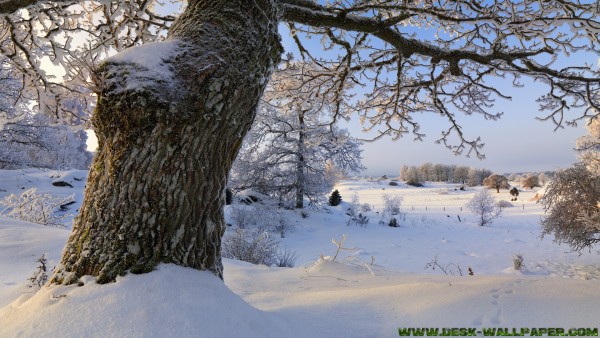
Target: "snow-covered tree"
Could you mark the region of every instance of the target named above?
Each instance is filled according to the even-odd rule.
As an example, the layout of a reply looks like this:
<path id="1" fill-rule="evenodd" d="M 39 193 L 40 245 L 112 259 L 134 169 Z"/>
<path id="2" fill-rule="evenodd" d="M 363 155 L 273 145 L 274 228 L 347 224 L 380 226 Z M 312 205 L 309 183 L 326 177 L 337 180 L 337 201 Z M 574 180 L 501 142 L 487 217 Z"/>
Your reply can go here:
<path id="1" fill-rule="evenodd" d="M 456 167 L 453 173 L 453 181 L 457 183 L 461 183 L 464 184 L 468 181 L 469 175 L 469 167 L 463 166 L 459 166 L 457 167 Z"/>
<path id="2" fill-rule="evenodd" d="M 70 127 L 65 125 L 53 125 L 48 119 L 46 115 L 38 113 L 32 116 L 20 117 L 17 122 L 7 122 L 0 131 L 0 168 L 9 169 L 28 167 L 35 167 L 57 169 L 85 169 L 89 167 L 93 155 L 87 151 L 87 134 L 82 130 L 74 130 Z"/>
<path id="3" fill-rule="evenodd" d="M 157 8 L 164 8 L 159 1 L 0 0 L 0 16 L 4 40 L 0 50 L 25 77 L 22 95 L 37 100 L 41 110 L 71 120 L 64 99 L 89 95 L 77 82 L 85 79 L 98 97 L 93 123 L 100 143 L 89 177 L 85 199 L 61 261 L 52 279 L 56 283 L 75 283 L 84 273 L 98 276 L 98 282 L 109 282 L 128 271 L 139 272 L 149 271 L 161 261 L 222 273 L 220 242 L 225 225 L 222 208 L 229 169 L 253 120 L 260 97 L 282 52 L 278 30 L 280 21 L 287 23 L 303 58 L 317 60 L 327 80 L 322 92 L 334 93 L 334 119 L 358 113 L 368 129 L 379 129 L 378 137 L 390 136 L 396 139 L 411 132 L 418 140 L 424 137 L 414 113 L 435 112 L 448 121 L 438 141 L 454 152 L 481 156 L 482 141 L 465 133 L 458 113 L 479 114 L 492 121 L 502 114 L 493 110 L 495 100 L 508 97 L 492 79 L 506 79 L 519 86 L 521 77 L 533 78 L 546 85 L 547 93 L 538 100 L 548 119 L 560 125 L 598 114 L 600 78 L 597 68 L 569 64 L 571 54 L 583 50 L 597 55 L 600 50 L 598 9 L 595 3 L 563 1 L 534 2 L 528 1 L 335 1 L 325 5 L 312 0 L 190 0 L 180 16 L 161 15 Z M 150 40 L 159 41 L 168 28 L 166 41 L 131 48 L 90 71 L 107 53 Z M 307 36 L 320 36 L 327 50 L 316 57 L 305 42 Z M 64 74 L 48 73 L 42 67 L 45 59 L 64 69 Z M 576 116 L 568 115 L 571 107 L 582 107 Z M 361 91 L 345 91 L 350 85 L 363 87 Z M 75 41 L 86 41 L 86 46 L 77 46 Z"/>
<path id="4" fill-rule="evenodd" d="M 491 224 L 495 218 L 499 217 L 502 211 L 502 209 L 496 205 L 496 202 L 494 198 L 490 193 L 488 189 L 482 189 L 465 205 L 469 210 L 477 215 L 478 219 L 477 221 L 478 225 L 483 226 Z"/>
<path id="5" fill-rule="evenodd" d="M 557 172 L 547 186 L 544 195 L 539 201 L 544 207 L 547 213 L 546 217 L 542 220 L 543 236 L 553 234 L 557 243 L 566 243 L 575 251 L 580 251 L 586 248 L 590 248 L 595 244 L 600 242 L 600 175 L 590 172 L 583 163 L 579 162 L 575 166 Z"/>
<path id="6" fill-rule="evenodd" d="M 525 188 L 533 189 L 535 187 L 540 187 L 539 179 L 538 176 L 531 175 L 527 177 L 523 179 L 522 178 L 521 185 Z"/>
<path id="7" fill-rule="evenodd" d="M 571 167 L 557 172 L 547 186 L 544 195 L 539 201 L 543 205 L 547 215 L 542 221 L 543 230 L 542 235 L 554 234 L 555 242 L 568 244 L 575 251 L 580 251 L 586 248 L 591 249 L 592 246 L 600 241 L 600 121 L 599 117 L 588 122 L 588 135 L 582 136 L 577 143 L 580 161 Z"/>
<path id="8" fill-rule="evenodd" d="M 496 189 L 497 193 L 499 193 L 501 188 L 502 189 L 509 189 L 508 179 L 503 175 L 493 174 L 483 180 L 483 185 L 491 189 Z"/>
<path id="9" fill-rule="evenodd" d="M 38 113 L 33 113 L 26 105 L 25 101 L 19 102 L 20 89 L 23 85 L 23 81 L 18 79 L 18 75 L 11 67 L 6 57 L 0 59 L 0 168 L 9 169 L 27 167 L 38 167 L 59 169 L 72 168 L 84 169 L 88 167 L 91 162 L 91 155 L 86 149 L 87 134 L 82 130 L 75 131 L 67 126 L 54 123 L 50 115 Z M 73 111 L 77 112 L 80 116 L 84 114 L 83 109 L 74 107 Z"/>
<path id="10" fill-rule="evenodd" d="M 333 171 L 345 174 L 352 172 L 358 172 L 364 169 L 361 163 L 361 144 L 350 136 L 348 132 L 331 124 L 332 98 L 319 91 L 319 84 L 309 80 L 317 75 L 310 63 L 288 63 L 285 68 L 275 73 L 263 97 L 263 101 L 253 126 L 246 138 L 239 155 L 232 168 L 230 187 L 241 189 L 253 188 L 265 194 L 273 195 L 283 200 L 293 200 L 296 208 L 304 208 L 304 197 L 318 204 L 331 189 L 338 175 L 334 175 Z"/>
<path id="11" fill-rule="evenodd" d="M 405 180 L 407 184 L 418 187 L 424 186 L 423 185 L 425 181 L 424 177 L 422 175 L 422 171 L 415 167 L 409 167 L 407 171 Z"/>

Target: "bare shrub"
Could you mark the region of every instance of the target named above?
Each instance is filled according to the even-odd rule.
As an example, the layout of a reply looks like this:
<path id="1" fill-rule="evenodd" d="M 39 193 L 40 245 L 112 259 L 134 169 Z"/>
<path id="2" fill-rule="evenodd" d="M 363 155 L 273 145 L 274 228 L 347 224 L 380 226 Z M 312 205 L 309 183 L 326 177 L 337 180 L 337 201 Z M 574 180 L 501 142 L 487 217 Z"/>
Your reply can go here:
<path id="1" fill-rule="evenodd" d="M 337 246 L 336 252 L 332 260 L 333 261 L 335 261 L 341 251 L 353 251 L 357 249 L 355 247 L 351 248 L 345 247 L 343 246 L 345 241 L 347 238 L 347 234 L 343 234 L 339 241 L 334 239 L 332 239 L 332 243 Z"/>
<path id="2" fill-rule="evenodd" d="M 520 253 L 518 253 L 513 256 L 513 266 L 515 270 L 519 270 L 519 271 L 524 267 L 523 260 L 524 262 L 524 258 L 522 254 Z"/>
<path id="3" fill-rule="evenodd" d="M 360 209 L 361 212 L 364 213 L 370 212 L 372 211 L 372 207 L 367 203 L 363 203 L 365 204 L 361 204 Z"/>
<path id="4" fill-rule="evenodd" d="M 462 276 L 463 274 L 462 268 L 461 268 L 459 264 L 454 263 L 444 264 L 439 262 L 438 257 L 439 256 L 435 255 L 432 261 L 431 261 L 425 265 L 425 269 L 429 269 L 436 270 L 436 268 L 440 270 L 446 274 L 447 275 L 458 275 Z"/>
<path id="5" fill-rule="evenodd" d="M 285 235 L 293 229 L 293 226 L 281 212 L 272 208 L 267 210 L 266 209 L 268 217 L 267 218 L 270 224 L 266 224 L 269 226 L 277 233 L 279 234 L 281 238 L 285 238 Z"/>
<path id="6" fill-rule="evenodd" d="M 354 216 L 358 215 L 360 207 L 360 203 L 359 198 L 357 194 L 354 194 L 346 212 L 347 215 L 351 217 L 356 217 Z"/>
<path id="7" fill-rule="evenodd" d="M 252 226 L 257 224 L 256 209 L 255 207 L 236 203 L 233 203 L 229 208 L 229 217 L 233 225 L 241 229 Z"/>
<path id="8" fill-rule="evenodd" d="M 395 216 L 401 215 L 401 210 L 402 196 L 393 196 L 383 195 L 384 208 L 381 214 L 382 218 L 380 223 L 385 224 L 385 219 L 391 220 Z"/>
<path id="9" fill-rule="evenodd" d="M 264 228 L 248 229 L 237 228 L 231 233 L 226 234 L 223 239 L 222 245 L 223 249 L 222 257 L 245 261 L 254 264 L 261 264 L 271 266 L 277 263 L 278 243 L 270 238 L 269 234 Z"/>
<path id="10" fill-rule="evenodd" d="M 277 251 L 275 265 L 279 267 L 286 267 L 290 268 L 294 267 L 298 257 L 296 252 L 288 249 L 285 249 L 281 250 L 281 249 Z"/>
<path id="11" fill-rule="evenodd" d="M 494 219 L 500 216 L 502 209 L 496 205 L 494 198 L 487 189 L 481 189 L 466 205 L 466 207 L 474 213 L 478 215 L 478 225 L 483 226 L 487 225 L 492 223 Z"/>
<path id="12" fill-rule="evenodd" d="M 48 194 L 38 194 L 36 188 L 32 188 L 25 191 L 19 196 L 12 194 L 0 201 L 0 206 L 4 207 L 0 212 L 0 214 L 17 219 L 29 222 L 50 226 L 60 226 L 64 228 L 63 219 L 69 215 L 61 214 L 56 214 L 62 210 L 61 206 L 69 204 L 74 201 L 74 195 L 64 198 L 58 198 Z"/>

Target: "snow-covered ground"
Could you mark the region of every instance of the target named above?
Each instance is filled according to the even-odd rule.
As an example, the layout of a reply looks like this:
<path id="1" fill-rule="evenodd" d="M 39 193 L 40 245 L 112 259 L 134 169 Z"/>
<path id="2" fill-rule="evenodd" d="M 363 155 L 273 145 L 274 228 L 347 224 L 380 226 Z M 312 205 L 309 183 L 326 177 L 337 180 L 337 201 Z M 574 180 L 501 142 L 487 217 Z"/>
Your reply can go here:
<path id="1" fill-rule="evenodd" d="M 474 215 L 463 207 L 479 188 L 458 189 L 457 185 L 431 183 L 422 188 L 388 185 L 389 181 L 350 180 L 337 185 L 344 201 L 340 206 L 318 211 L 310 209 L 305 219 L 296 211 L 285 211 L 286 218 L 295 229 L 279 240 L 280 246 L 298 252 L 297 268 L 273 268 L 225 259 L 225 284 L 208 273 L 165 264 L 150 274 L 126 276 L 109 285 L 96 285 L 91 278 L 84 279 L 84 286 L 44 287 L 36 293 L 27 286 L 27 279 L 35 272 L 37 259 L 46 252 L 49 268 L 56 264 L 69 233 L 68 229 L 40 226 L 0 216 L 0 337 L 166 337 L 391 337 L 398 336 L 398 328 L 416 327 L 515 328 L 554 327 L 563 329 L 600 326 L 600 247 L 580 255 L 554 243 L 551 238 L 540 239 L 539 221 L 544 211 L 531 199 L 537 191 L 522 191 L 514 207 L 505 209 L 502 216 L 488 227 L 477 227 Z M 69 212 L 76 210 L 81 201 L 85 172 L 23 171 L 0 171 L 0 198 L 35 187 L 41 192 L 59 196 L 75 194 L 76 203 Z M 378 223 L 383 206 L 383 194 L 403 197 L 400 227 L 392 228 Z M 355 192 L 361 203 L 369 203 L 374 210 L 366 213 L 370 222 L 364 227 L 346 222 L 350 219 L 345 213 Z M 439 269 L 424 269 L 436 257 L 442 267 L 460 265 L 465 276 L 446 275 Z M 344 246 L 355 249 L 342 252 L 335 261 L 330 261 L 336 250 L 331 238 L 339 240 L 345 233 L 347 237 Z M 517 252 L 523 254 L 525 269 L 514 271 L 512 259 Z M 71 183 L 73 188 L 51 186 L 57 175 Z M 499 200 L 511 200 L 505 189 L 495 196 Z M 466 275 L 470 266 L 475 276 Z"/>

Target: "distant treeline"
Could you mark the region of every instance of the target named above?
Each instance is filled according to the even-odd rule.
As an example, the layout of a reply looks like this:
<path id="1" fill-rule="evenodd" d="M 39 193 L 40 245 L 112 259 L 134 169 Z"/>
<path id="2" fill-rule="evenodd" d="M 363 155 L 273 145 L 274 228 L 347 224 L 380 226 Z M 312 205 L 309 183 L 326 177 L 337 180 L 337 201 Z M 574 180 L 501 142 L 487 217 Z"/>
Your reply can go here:
<path id="1" fill-rule="evenodd" d="M 478 186 L 483 185 L 484 180 L 494 173 L 488 169 L 475 168 L 464 166 L 437 164 L 433 164 L 428 162 L 418 166 L 402 166 L 400 170 L 400 179 L 411 185 L 420 186 L 426 181 L 435 182 L 443 182 L 464 184 L 470 186 Z M 513 174 L 508 177 L 510 181 L 520 181 L 522 178 L 534 175 L 533 174 Z M 552 177 L 552 173 L 540 173 L 540 182 L 543 184 L 546 178 Z"/>

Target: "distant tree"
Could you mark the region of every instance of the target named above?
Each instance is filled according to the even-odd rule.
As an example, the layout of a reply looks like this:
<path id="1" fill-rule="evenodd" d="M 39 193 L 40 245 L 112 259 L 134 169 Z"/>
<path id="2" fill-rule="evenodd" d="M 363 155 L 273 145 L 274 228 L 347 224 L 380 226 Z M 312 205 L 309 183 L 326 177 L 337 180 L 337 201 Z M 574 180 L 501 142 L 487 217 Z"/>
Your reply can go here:
<path id="1" fill-rule="evenodd" d="M 509 189 L 508 180 L 505 176 L 496 174 L 493 174 L 488 177 L 483 181 L 483 185 L 491 189 L 496 189 L 497 193 L 499 193 L 501 188 L 502 189 Z"/>
<path id="2" fill-rule="evenodd" d="M 543 172 L 541 172 L 538 176 L 538 181 L 541 186 L 545 185 L 548 179 L 546 176 L 547 175 Z"/>
<path id="3" fill-rule="evenodd" d="M 541 223 L 543 228 L 542 236 L 553 234 L 555 238 L 555 242 L 568 244 L 572 250 L 579 252 L 586 248 L 590 248 L 600 241 L 600 175 L 590 172 L 582 162 L 570 168 L 557 172 L 547 186 L 545 193 L 539 201 L 543 206 L 547 214 Z"/>
<path id="4" fill-rule="evenodd" d="M 459 166 L 454 169 L 453 174 L 453 181 L 457 183 L 465 184 L 467 181 L 469 177 L 469 167 L 463 166 Z"/>
<path id="5" fill-rule="evenodd" d="M 441 164 L 434 164 L 432 168 L 431 173 L 432 173 L 431 177 L 431 181 L 440 182 L 446 182 L 449 180 L 448 175 L 448 170 L 449 166 Z"/>
<path id="6" fill-rule="evenodd" d="M 492 223 L 494 219 L 500 216 L 502 209 L 497 206 L 494 198 L 487 189 L 482 189 L 467 203 L 466 207 L 478 216 L 478 221 L 477 221 L 480 226 L 484 226 Z"/>
<path id="7" fill-rule="evenodd" d="M 331 193 L 331 194 L 329 198 L 329 205 L 334 206 L 338 206 L 342 201 L 342 197 L 337 189 Z"/>
<path id="8" fill-rule="evenodd" d="M 517 188 L 515 187 L 513 187 L 510 191 L 511 196 L 513 196 L 513 199 L 511 200 L 517 200 L 518 195 L 519 197 L 519 192 Z"/>
<path id="9" fill-rule="evenodd" d="M 423 186 L 423 184 L 425 181 L 423 176 L 422 175 L 422 171 L 420 170 L 415 167 L 410 167 L 408 170 L 406 177 L 406 184 L 413 186 L 419 187 Z"/>
<path id="10" fill-rule="evenodd" d="M 423 181 L 434 181 L 433 176 L 433 164 L 429 162 L 422 164 L 418 169 L 422 178 Z"/>
<path id="11" fill-rule="evenodd" d="M 493 174 L 490 170 L 486 169 L 477 169 L 471 168 L 469 171 L 467 184 L 470 186 L 479 186 L 484 184 L 483 182 L 485 178 L 486 178 Z"/>
<path id="12" fill-rule="evenodd" d="M 408 177 L 408 172 L 410 167 L 406 165 L 403 165 L 400 170 L 400 177 L 399 175 L 400 180 L 406 181 Z"/>
<path id="13" fill-rule="evenodd" d="M 535 187 L 540 187 L 539 178 L 536 176 L 530 175 L 522 180 L 521 185 L 525 188 L 533 189 Z"/>
<path id="14" fill-rule="evenodd" d="M 508 180 L 511 182 L 519 182 L 521 180 L 521 176 L 519 174 L 513 173 L 508 176 Z"/>

